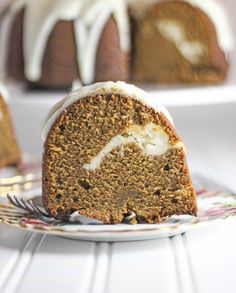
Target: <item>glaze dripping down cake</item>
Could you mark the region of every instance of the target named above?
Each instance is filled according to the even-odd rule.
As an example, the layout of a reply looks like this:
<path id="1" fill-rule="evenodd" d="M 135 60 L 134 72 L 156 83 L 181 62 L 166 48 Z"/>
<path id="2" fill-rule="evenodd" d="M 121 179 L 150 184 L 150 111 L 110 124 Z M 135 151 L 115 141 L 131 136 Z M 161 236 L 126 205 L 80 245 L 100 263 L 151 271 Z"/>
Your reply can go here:
<path id="1" fill-rule="evenodd" d="M 19 149 L 17 145 L 13 129 L 9 112 L 6 104 L 4 100 L 5 98 L 6 100 L 7 94 L 5 89 L 1 84 L 0 86 L 0 168 L 5 166 L 14 165 L 18 163 L 20 159 L 20 154 Z"/>
<path id="2" fill-rule="evenodd" d="M 147 93 L 132 85 L 121 82 L 104 82 L 81 88 L 73 92 L 54 107 L 48 117 L 44 130 L 43 179 L 43 199 L 45 207 L 49 214 L 58 219 L 67 219 L 71 213 L 76 211 L 83 215 L 108 223 L 121 223 L 127 215 L 135 214 L 135 222 L 157 223 L 167 216 L 185 214 L 197 215 L 196 200 L 185 158 L 185 148 L 172 125 L 171 118 L 166 109 L 156 105 Z"/>
<path id="3" fill-rule="evenodd" d="M 178 0 L 174 1 L 166 0 L 79 0 L 42 0 L 38 1 L 30 0 L 12 0 L 5 8 L 0 19 L 0 27 L 2 38 L 0 49 L 0 65 L 5 77 L 16 79 L 34 87 L 55 88 L 71 87 L 73 80 L 79 80 L 83 84 L 90 84 L 97 81 L 116 80 L 147 82 L 162 84 L 213 84 L 222 82 L 226 77 L 228 70 L 228 55 L 234 48 L 234 39 L 224 6 L 219 0 Z"/>

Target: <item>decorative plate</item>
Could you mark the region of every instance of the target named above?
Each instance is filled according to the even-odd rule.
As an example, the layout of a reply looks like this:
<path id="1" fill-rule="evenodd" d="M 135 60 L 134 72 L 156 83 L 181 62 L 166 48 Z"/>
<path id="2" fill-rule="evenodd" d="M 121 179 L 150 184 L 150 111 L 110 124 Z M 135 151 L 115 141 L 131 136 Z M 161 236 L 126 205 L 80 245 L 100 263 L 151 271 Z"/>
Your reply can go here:
<path id="1" fill-rule="evenodd" d="M 31 214 L 17 208 L 6 200 L 6 198 L 1 198 L 0 209 L 0 219 L 3 223 L 29 231 L 56 235 L 76 239 L 96 241 L 129 241 L 151 239 L 172 236 L 181 233 L 225 219 L 236 215 L 236 195 L 228 191 L 226 191 L 216 184 L 195 176 L 194 180 L 197 193 L 198 211 L 198 217 L 194 217 L 186 215 L 180 216 L 173 216 L 169 218 L 161 224 L 138 224 L 134 225 L 126 224 L 107 225 L 101 224 L 88 224 L 64 223 L 52 221 L 51 223 L 45 222 Z M 40 206 L 41 197 L 39 196 L 40 190 L 38 190 L 38 195 L 32 196 L 33 191 L 31 191 L 31 198 Z"/>

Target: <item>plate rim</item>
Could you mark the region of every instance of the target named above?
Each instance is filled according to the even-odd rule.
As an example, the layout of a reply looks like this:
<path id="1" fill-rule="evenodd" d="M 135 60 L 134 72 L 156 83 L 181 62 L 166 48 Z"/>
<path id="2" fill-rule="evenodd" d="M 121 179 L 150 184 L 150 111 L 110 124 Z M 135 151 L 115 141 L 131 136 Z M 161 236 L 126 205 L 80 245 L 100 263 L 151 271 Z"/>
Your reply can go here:
<path id="1" fill-rule="evenodd" d="M 52 235 L 75 239 L 80 240 L 85 240 L 99 242 L 105 241 L 109 242 L 124 241 L 134 241 L 152 239 L 156 239 L 165 237 L 169 237 L 187 232 L 193 229 L 211 225 L 217 222 L 226 220 L 232 218 L 236 216 L 236 214 L 227 214 L 222 217 L 216 217 L 210 218 L 204 221 L 198 221 L 198 218 L 196 216 L 196 222 L 180 223 L 167 223 L 166 225 L 161 223 L 159 224 L 151 224 L 151 226 L 147 226 L 150 224 L 143 224 L 129 225 L 128 223 L 125 230 L 86 230 L 87 226 L 92 226 L 90 225 L 77 225 L 77 230 L 75 231 L 64 230 L 62 226 L 48 226 L 41 223 L 37 224 L 21 223 L 11 223 L 9 219 L 0 217 L 0 223 L 2 223 L 12 227 L 19 228 L 22 230 L 34 233 L 39 233 L 47 235 Z M 19 211 L 13 205 L 1 203 L 0 207 L 12 208 L 16 211 Z M 128 228 L 133 227 L 137 228 L 138 225 L 143 225 L 138 229 L 127 229 Z M 105 227 L 109 227 L 114 226 L 113 224 L 103 225 Z M 19 210 L 23 218 L 24 212 Z M 82 229 L 78 228 L 81 227 Z"/>

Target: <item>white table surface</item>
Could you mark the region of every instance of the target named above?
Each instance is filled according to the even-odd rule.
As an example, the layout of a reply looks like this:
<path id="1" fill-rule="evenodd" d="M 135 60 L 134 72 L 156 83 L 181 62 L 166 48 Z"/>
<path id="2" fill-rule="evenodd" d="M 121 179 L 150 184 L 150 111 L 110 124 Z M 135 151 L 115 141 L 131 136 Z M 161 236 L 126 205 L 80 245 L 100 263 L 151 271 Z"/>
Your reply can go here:
<path id="1" fill-rule="evenodd" d="M 231 219 L 210 228 L 193 231 L 171 238 L 135 242 L 101 243 L 86 242 L 36 234 L 27 233 L 1 225 L 0 232 L 0 292 L 84 292 L 88 293 L 99 292 L 141 292 L 191 293 L 228 292 L 235 292 L 236 285 L 235 270 L 236 255 L 235 251 L 236 241 L 235 231 L 236 219 Z"/>

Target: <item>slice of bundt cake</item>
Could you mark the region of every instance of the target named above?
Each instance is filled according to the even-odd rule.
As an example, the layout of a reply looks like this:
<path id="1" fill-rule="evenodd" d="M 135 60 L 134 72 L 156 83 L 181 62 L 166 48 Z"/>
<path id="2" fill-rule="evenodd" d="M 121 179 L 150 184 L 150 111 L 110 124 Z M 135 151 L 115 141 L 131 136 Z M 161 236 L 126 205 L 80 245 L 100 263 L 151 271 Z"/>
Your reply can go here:
<path id="1" fill-rule="evenodd" d="M 16 164 L 20 159 L 20 152 L 16 142 L 10 117 L 10 115 L 3 97 L 6 97 L 5 89 L 0 85 L 0 167 L 2 167 Z"/>
<path id="2" fill-rule="evenodd" d="M 187 214 L 196 215 L 196 200 L 185 158 L 185 149 L 170 121 L 172 121 L 167 111 L 153 103 L 148 94 L 134 86 L 121 82 L 104 82 L 81 88 L 73 92 L 52 109 L 44 128 L 43 183 L 43 199 L 46 210 L 55 218 L 66 219 L 72 212 L 77 211 L 82 215 L 91 217 L 107 223 L 121 223 L 126 215 L 135 213 L 137 222 L 158 223 L 165 217 L 175 214 Z"/>

